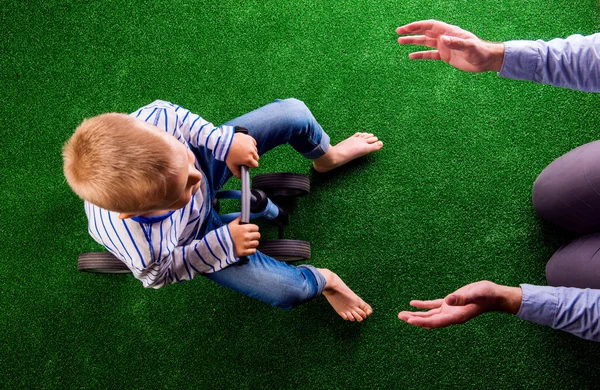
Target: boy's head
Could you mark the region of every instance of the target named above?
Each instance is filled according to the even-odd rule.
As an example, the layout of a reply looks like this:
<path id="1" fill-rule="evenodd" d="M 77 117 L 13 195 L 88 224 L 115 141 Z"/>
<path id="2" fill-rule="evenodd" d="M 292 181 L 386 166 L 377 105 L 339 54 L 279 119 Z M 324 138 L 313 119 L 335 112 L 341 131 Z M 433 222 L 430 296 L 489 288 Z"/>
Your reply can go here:
<path id="1" fill-rule="evenodd" d="M 195 157 L 188 148 L 172 136 L 156 127 L 124 114 L 111 113 L 101 115 L 85 120 L 63 147 L 64 171 L 67 181 L 76 194 L 83 199 L 104 209 L 121 213 L 122 219 L 138 215 L 150 215 L 157 212 L 181 208 L 186 205 L 200 185 L 202 174 L 194 167 Z"/>

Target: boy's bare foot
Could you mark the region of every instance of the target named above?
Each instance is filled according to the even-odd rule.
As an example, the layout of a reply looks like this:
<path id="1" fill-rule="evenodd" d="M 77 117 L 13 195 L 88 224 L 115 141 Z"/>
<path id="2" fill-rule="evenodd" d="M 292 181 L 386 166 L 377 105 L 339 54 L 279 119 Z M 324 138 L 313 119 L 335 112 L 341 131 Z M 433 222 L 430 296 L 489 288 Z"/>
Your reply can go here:
<path id="1" fill-rule="evenodd" d="M 383 148 L 383 144 L 377 137 L 370 133 L 357 133 L 352 136 L 329 148 L 326 154 L 318 158 L 313 161 L 313 166 L 316 171 L 323 173 L 338 167 L 352 160 Z"/>
<path id="2" fill-rule="evenodd" d="M 326 278 L 326 285 L 323 294 L 338 314 L 345 320 L 361 322 L 374 312 L 372 308 L 350 289 L 342 280 L 338 275 L 326 269 L 318 269 L 321 274 Z"/>

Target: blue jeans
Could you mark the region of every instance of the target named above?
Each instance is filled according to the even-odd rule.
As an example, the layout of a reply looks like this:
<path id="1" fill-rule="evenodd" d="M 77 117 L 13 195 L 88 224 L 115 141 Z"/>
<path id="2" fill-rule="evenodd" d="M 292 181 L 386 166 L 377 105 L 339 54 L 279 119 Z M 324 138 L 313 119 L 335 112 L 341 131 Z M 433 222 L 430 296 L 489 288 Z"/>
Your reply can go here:
<path id="1" fill-rule="evenodd" d="M 202 275 L 219 284 L 248 296 L 285 309 L 290 309 L 320 295 L 326 283 L 325 278 L 311 265 L 292 266 L 276 260 L 258 251 L 249 257 L 247 262 L 239 262 L 217 272 Z M 226 123 L 231 126 L 242 126 L 248 129 L 250 135 L 256 140 L 259 156 L 277 146 L 288 143 L 306 158 L 315 159 L 325 154 L 329 147 L 329 138 L 315 119 L 304 103 L 296 99 L 276 100 L 276 101 Z M 196 155 L 208 183 L 209 196 L 212 200 L 216 193 L 232 175 L 225 162 L 215 160 L 210 150 L 199 150 Z M 199 232 L 200 237 L 223 225 L 216 211 L 212 210 Z"/>

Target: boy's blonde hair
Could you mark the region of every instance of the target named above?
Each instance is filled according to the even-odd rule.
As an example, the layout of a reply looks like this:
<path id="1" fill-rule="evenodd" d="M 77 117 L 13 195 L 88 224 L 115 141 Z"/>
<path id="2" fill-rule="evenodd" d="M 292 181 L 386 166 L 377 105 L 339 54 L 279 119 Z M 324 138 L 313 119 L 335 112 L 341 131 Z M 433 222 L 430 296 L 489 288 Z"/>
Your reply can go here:
<path id="1" fill-rule="evenodd" d="M 154 204 L 167 196 L 169 186 L 173 181 L 178 169 L 174 165 L 171 147 L 159 133 L 147 128 L 143 122 L 124 114 L 108 113 L 85 120 L 63 147 L 64 173 L 69 185 L 78 196 L 91 203 L 107 210 L 124 213 L 139 213 L 150 211 Z"/>

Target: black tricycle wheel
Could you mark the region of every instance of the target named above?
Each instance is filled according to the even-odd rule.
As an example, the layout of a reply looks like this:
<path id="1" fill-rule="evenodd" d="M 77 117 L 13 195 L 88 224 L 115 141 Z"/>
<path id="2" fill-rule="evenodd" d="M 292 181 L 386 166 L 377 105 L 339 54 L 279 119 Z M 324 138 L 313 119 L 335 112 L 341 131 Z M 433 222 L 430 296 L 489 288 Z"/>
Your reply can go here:
<path id="1" fill-rule="evenodd" d="M 252 189 L 259 189 L 265 192 L 268 197 L 298 197 L 306 195 L 310 192 L 310 181 L 308 177 L 304 175 L 295 173 L 280 172 L 278 173 L 268 173 L 255 176 L 252 180 Z"/>
<path id="2" fill-rule="evenodd" d="M 279 261 L 290 262 L 310 260 L 311 252 L 309 242 L 298 240 L 279 239 L 277 240 L 261 240 L 257 249 L 266 255 L 271 257 Z"/>
<path id="3" fill-rule="evenodd" d="M 78 270 L 84 272 L 107 274 L 123 274 L 132 272 L 124 263 L 109 252 L 89 252 L 80 254 L 78 260 Z"/>

